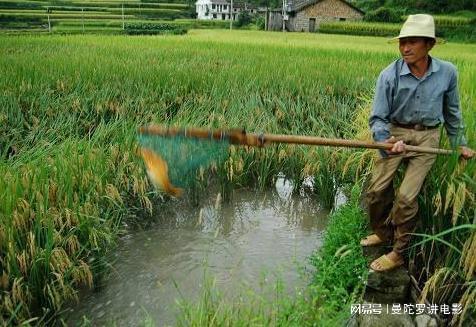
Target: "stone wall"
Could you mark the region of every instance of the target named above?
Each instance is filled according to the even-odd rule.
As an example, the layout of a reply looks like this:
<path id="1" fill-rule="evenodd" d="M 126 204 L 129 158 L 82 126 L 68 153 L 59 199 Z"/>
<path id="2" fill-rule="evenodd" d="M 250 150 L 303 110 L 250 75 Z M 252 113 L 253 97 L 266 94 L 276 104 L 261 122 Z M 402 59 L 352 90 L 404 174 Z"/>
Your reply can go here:
<path id="1" fill-rule="evenodd" d="M 290 17 L 289 26 L 291 31 L 309 31 L 309 21 L 311 18 L 315 18 L 315 30 L 317 31 L 319 27 L 319 23 L 323 21 L 340 20 L 360 20 L 363 18 L 363 14 L 340 0 L 324 0 L 304 8 L 292 17 Z"/>

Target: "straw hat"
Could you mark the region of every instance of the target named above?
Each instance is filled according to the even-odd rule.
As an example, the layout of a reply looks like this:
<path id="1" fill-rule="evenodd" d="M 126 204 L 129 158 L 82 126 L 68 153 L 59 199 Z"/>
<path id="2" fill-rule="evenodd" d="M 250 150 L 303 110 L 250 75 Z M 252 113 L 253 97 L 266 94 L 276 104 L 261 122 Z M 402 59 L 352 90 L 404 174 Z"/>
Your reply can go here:
<path id="1" fill-rule="evenodd" d="M 435 37 L 435 25 L 434 20 L 432 16 L 427 14 L 417 14 L 413 15 L 409 15 L 407 19 L 403 25 L 398 36 L 391 40 L 396 40 L 401 38 L 410 37 L 426 37 L 435 39 L 437 41 L 442 42 L 443 40 Z"/>

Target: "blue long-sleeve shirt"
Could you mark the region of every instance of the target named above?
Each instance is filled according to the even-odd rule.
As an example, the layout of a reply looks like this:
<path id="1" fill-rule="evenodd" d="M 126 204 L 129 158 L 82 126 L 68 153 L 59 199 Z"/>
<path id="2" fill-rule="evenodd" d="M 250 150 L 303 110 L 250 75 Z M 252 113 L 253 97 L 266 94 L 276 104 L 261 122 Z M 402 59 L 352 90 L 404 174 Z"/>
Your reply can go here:
<path id="1" fill-rule="evenodd" d="M 389 123 L 409 124 L 420 124 L 426 126 L 435 126 L 443 123 L 446 130 L 452 146 L 467 144 L 463 134 L 464 128 L 461 114 L 457 81 L 457 71 L 454 65 L 449 62 L 430 57 L 430 64 L 428 70 L 422 78 L 415 77 L 411 72 L 407 64 L 401 59 L 394 62 L 381 72 L 377 82 L 371 115 L 369 121 L 370 127 L 375 141 L 383 141 L 390 138 Z"/>

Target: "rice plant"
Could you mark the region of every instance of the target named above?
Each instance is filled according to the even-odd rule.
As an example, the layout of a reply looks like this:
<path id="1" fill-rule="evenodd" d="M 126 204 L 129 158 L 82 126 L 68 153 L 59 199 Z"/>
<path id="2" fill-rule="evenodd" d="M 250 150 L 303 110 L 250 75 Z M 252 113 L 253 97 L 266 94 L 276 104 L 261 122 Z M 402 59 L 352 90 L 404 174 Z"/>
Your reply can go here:
<path id="1" fill-rule="evenodd" d="M 351 138 L 368 138 L 366 116 L 378 72 L 399 55 L 394 45 L 389 45 L 384 38 L 305 34 L 290 34 L 241 31 L 192 30 L 185 36 L 102 36 L 86 35 L 0 36 L 0 109 L 0 268 L 1 314 L 5 321 L 20 323 L 35 317 L 50 317 L 60 310 L 67 301 L 74 301 L 81 286 L 91 287 L 108 267 L 104 255 L 113 248 L 115 237 L 122 227 L 122 221 L 132 211 L 139 211 L 145 220 L 161 199 L 150 186 L 137 153 L 136 130 L 138 126 L 149 123 L 217 128 L 245 128 L 249 131 Z M 420 199 L 423 228 L 421 234 L 432 235 L 451 230 L 441 238 L 443 242 L 428 236 L 417 239 L 424 242 L 415 247 L 415 256 L 421 256 L 434 267 L 421 277 L 422 283 L 440 268 L 453 269 L 460 276 L 461 292 L 453 295 L 456 301 L 471 303 L 474 280 L 473 252 L 474 229 L 453 229 L 461 225 L 474 225 L 475 163 L 440 158 L 435 166 Z M 342 183 L 353 182 L 368 173 L 374 152 L 315 148 L 300 146 L 272 146 L 266 149 L 232 148 L 227 161 L 209 173 L 225 188 L 248 186 L 268 187 L 280 171 L 299 183 L 306 177 L 314 176 L 316 193 L 330 205 L 337 186 Z M 453 62 L 459 67 L 461 98 L 470 146 L 475 147 L 475 122 L 474 115 L 476 50 L 474 45 L 448 44 L 434 49 L 434 55 Z"/>

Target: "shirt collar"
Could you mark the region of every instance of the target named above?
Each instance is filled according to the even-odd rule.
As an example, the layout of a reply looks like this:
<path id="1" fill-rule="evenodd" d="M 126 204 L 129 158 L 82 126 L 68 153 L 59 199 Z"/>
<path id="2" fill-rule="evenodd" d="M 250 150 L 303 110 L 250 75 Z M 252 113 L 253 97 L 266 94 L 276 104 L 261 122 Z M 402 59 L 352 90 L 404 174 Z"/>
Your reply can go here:
<path id="1" fill-rule="evenodd" d="M 437 59 L 434 58 L 430 56 L 429 55 L 430 61 L 431 59 L 430 64 L 429 71 L 433 73 L 437 72 L 439 70 L 440 66 L 440 65 Z"/>
<path id="2" fill-rule="evenodd" d="M 430 64 L 429 68 L 426 74 L 427 75 L 431 74 L 429 73 L 434 73 L 438 71 L 440 67 L 440 65 L 436 59 L 430 56 L 429 55 Z M 404 60 L 400 72 L 400 76 L 411 74 L 411 72 L 406 62 Z"/>

